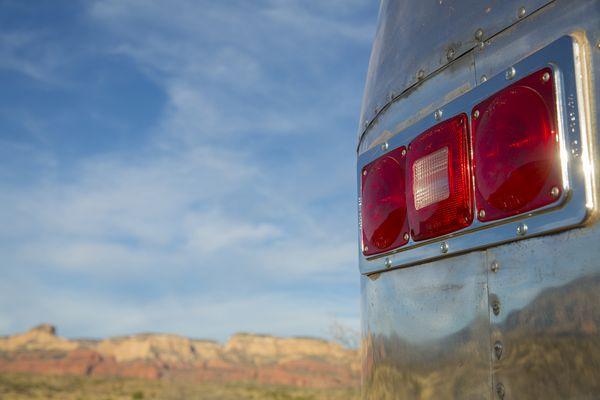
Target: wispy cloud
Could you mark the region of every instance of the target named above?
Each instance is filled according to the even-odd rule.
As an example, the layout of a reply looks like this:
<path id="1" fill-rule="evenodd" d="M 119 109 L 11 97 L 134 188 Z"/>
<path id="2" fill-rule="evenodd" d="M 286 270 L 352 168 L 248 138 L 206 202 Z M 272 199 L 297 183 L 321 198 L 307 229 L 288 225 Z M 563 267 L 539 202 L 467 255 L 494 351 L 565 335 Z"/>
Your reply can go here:
<path id="1" fill-rule="evenodd" d="M 366 1 L 337 2 L 333 4 L 265 1 L 220 3 L 191 1 L 159 2 L 105 0 L 93 2 L 81 15 L 103 39 L 93 45 L 93 60 L 111 56 L 126 60 L 164 93 L 164 105 L 136 146 L 117 147 L 109 152 L 82 154 L 67 162 L 58 156 L 58 150 L 39 147 L 35 153 L 54 155 L 44 169 L 36 168 L 35 178 L 26 181 L 0 180 L 0 215 L 5 223 L 0 230 L 0 249 L 4 262 L 0 308 L 0 331 L 14 331 L 43 318 L 64 325 L 67 335 L 103 335 L 145 330 L 171 330 L 179 333 L 223 338 L 237 329 L 282 334 L 325 334 L 333 315 L 356 324 L 358 319 L 358 277 L 355 259 L 354 194 L 354 130 L 374 20 L 361 15 L 374 6 Z M 43 80 L 47 71 L 69 82 L 75 78 L 42 62 L 38 73 L 27 57 L 9 66 L 33 79 Z M 44 45 L 43 37 L 12 38 L 6 54 L 19 54 L 22 48 Z M 128 98 L 133 111 L 139 98 L 137 93 L 113 93 Z M 12 165 L 0 165 L 2 174 L 19 173 Z M 17 145 L 21 140 L 7 137 L 4 141 Z M 69 56 L 77 64 L 77 53 Z"/>

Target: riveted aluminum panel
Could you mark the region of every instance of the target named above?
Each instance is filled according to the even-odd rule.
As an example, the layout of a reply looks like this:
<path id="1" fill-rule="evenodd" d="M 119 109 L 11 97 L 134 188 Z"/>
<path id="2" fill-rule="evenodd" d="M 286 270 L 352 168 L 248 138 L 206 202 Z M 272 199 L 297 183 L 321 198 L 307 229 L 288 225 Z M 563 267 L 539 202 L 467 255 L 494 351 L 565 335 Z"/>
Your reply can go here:
<path id="1" fill-rule="evenodd" d="M 489 273 L 489 303 L 499 303 L 498 316 L 490 308 L 491 328 L 490 346 L 493 385 L 496 398 L 503 393 L 505 399 L 596 399 L 600 397 L 600 276 L 600 225 L 593 221 L 585 227 L 559 234 L 531 239 L 488 249 L 487 254 L 488 267 L 496 261 L 499 270 Z M 593 169 L 598 189 L 598 123 L 600 90 L 600 2 L 588 0 L 557 1 L 537 14 L 495 37 L 484 47 L 476 51 L 477 77 L 493 75 L 567 33 L 575 39 L 581 64 L 579 104 L 584 107 L 593 147 Z M 493 348 L 498 343 L 502 349 L 499 356 Z"/>
<path id="2" fill-rule="evenodd" d="M 360 126 L 364 127 L 365 121 L 371 121 L 382 107 L 388 103 L 390 94 L 398 95 L 421 79 L 444 66 L 476 46 L 479 42 L 499 32 L 547 4 L 551 0 L 412 0 L 383 0 L 381 4 L 379 22 L 370 62 L 360 121 Z M 480 28 L 482 35 L 477 35 Z"/>
<path id="3" fill-rule="evenodd" d="M 414 268 L 399 269 L 362 278 L 363 344 L 363 399 L 488 399 L 491 392 L 489 342 L 489 321 L 487 299 L 487 276 L 485 264 L 485 252 L 475 252 L 461 257 L 451 258 Z"/>
<path id="4" fill-rule="evenodd" d="M 499 357 L 492 350 L 494 386 L 499 385 L 506 399 L 597 399 L 600 394 L 600 300 L 600 269 L 598 245 L 600 241 L 600 231 L 596 229 L 581 229 L 557 235 L 537 238 L 488 250 L 488 263 L 497 262 L 498 272 L 489 274 L 490 302 L 498 301 L 500 306 L 498 317 L 491 311 L 492 329 L 490 349 L 498 342 L 503 347 Z"/>
<path id="5" fill-rule="evenodd" d="M 433 114 L 436 109 L 448 103 L 466 93 L 476 86 L 474 53 L 470 52 L 454 62 L 449 67 L 430 76 L 418 86 L 396 98 L 380 116 L 369 126 L 369 134 L 363 137 L 359 145 L 358 151 L 359 155 L 401 134 L 407 128 L 424 118 Z"/>
<path id="6" fill-rule="evenodd" d="M 363 399 L 595 399 L 600 397 L 600 228 L 596 214 L 585 226 L 557 234 L 542 236 L 407 267 L 361 277 L 363 324 Z M 600 112 L 600 2 L 596 0 L 558 0 L 487 41 L 483 47 L 470 52 L 436 74 L 439 83 L 448 78 L 437 97 L 433 86 L 417 95 L 419 87 L 425 88 L 431 77 L 405 94 L 382 115 L 391 122 L 399 112 L 398 127 L 414 116 L 418 121 L 420 111 L 435 109 L 427 103 L 439 104 L 439 98 L 468 83 L 460 69 L 474 73 L 473 82 L 479 82 L 483 75 L 493 76 L 565 35 L 571 35 L 580 47 L 582 60 L 582 95 L 578 102 L 584 108 L 592 144 L 596 188 L 600 187 L 598 180 L 598 116 Z M 499 360 L 494 347 L 497 341 L 502 345 Z M 475 56 L 475 63 L 465 62 L 461 58 Z M 496 316 L 492 306 L 497 300 L 499 304 Z M 498 266 L 497 272 L 491 271 L 495 261 Z M 397 73 L 388 69 L 387 74 Z"/>

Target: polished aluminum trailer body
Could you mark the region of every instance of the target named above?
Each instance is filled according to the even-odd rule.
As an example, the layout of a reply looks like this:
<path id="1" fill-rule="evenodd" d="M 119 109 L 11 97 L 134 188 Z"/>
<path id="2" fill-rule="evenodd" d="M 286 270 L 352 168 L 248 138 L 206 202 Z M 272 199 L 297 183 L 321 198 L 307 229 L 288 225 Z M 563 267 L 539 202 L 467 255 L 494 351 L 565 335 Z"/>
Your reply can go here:
<path id="1" fill-rule="evenodd" d="M 368 75 L 360 122 L 357 169 L 444 118 L 465 110 L 488 93 L 501 87 L 505 71 L 516 66 L 517 71 L 551 64 L 561 72 L 562 136 L 564 164 L 569 173 L 567 189 L 568 195 L 552 210 L 524 215 L 492 226 L 478 226 L 424 243 L 409 243 L 406 250 L 367 259 L 359 250 L 362 299 L 363 376 L 362 397 L 371 399 L 600 399 L 600 224 L 597 217 L 600 146 L 597 121 L 600 102 L 600 0 L 447 1 L 383 0 Z M 518 230 L 520 226 L 530 226 L 526 234 Z"/>

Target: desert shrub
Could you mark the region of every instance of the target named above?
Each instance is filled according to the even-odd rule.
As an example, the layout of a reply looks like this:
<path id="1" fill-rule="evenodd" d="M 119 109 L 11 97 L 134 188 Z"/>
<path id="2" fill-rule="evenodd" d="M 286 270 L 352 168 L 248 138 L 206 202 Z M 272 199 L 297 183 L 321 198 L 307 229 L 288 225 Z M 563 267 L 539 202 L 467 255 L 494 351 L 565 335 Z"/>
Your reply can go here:
<path id="1" fill-rule="evenodd" d="M 133 393 L 131 397 L 132 397 L 132 400 L 139 400 L 144 399 L 144 393 L 141 391 L 137 391 Z"/>

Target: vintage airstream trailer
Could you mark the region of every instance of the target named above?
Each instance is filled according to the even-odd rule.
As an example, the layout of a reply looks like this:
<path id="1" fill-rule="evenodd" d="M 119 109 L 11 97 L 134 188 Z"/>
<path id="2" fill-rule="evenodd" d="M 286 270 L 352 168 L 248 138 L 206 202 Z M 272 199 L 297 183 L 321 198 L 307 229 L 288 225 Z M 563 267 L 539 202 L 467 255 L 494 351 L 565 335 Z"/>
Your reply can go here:
<path id="1" fill-rule="evenodd" d="M 357 155 L 359 266 L 361 276 L 363 399 L 600 399 L 600 223 L 598 216 L 600 69 L 600 0 L 382 0 L 361 113 Z"/>

